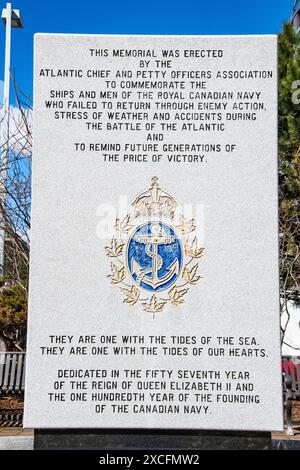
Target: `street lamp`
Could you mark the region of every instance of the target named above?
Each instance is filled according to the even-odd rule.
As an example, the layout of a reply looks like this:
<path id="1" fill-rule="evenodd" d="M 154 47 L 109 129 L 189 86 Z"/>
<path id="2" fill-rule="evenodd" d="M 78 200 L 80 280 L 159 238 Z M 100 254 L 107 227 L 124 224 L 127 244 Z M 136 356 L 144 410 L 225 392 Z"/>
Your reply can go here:
<path id="1" fill-rule="evenodd" d="M 11 3 L 7 3 L 5 8 L 2 11 L 2 19 L 6 27 L 5 50 L 4 82 L 3 97 L 3 106 L 4 114 L 2 123 L 4 131 L 2 134 L 4 141 L 2 150 L 1 167 L 1 183 L 3 195 L 2 198 L 3 207 L 4 207 L 3 213 L 5 213 L 6 197 L 5 192 L 5 188 L 7 172 L 7 166 L 9 147 L 9 116 L 10 112 L 9 108 L 10 100 L 10 69 L 11 47 L 11 28 L 22 28 L 23 26 L 21 15 L 19 10 L 12 9 Z M 2 227 L 0 229 L 0 275 L 4 275 L 4 258 L 5 236 L 4 223 L 1 223 Z"/>

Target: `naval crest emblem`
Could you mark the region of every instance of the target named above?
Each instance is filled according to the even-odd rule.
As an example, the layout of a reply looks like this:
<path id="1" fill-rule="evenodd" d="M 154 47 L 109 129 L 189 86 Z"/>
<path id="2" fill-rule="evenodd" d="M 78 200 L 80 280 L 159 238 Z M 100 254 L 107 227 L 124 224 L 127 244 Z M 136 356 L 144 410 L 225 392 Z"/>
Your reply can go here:
<path id="1" fill-rule="evenodd" d="M 189 220 L 181 214 L 177 214 L 177 204 L 175 198 L 160 187 L 157 177 L 153 177 L 149 188 L 140 194 L 132 201 L 130 213 L 122 219 L 117 218 L 115 225 L 115 234 L 112 239 L 110 245 L 105 247 L 107 256 L 111 259 L 111 271 L 108 277 L 111 283 L 118 286 L 124 295 L 123 302 L 131 306 L 140 306 L 144 312 L 155 314 L 162 311 L 167 305 L 178 306 L 185 302 L 185 297 L 191 287 L 199 282 L 201 277 L 198 272 L 199 262 L 203 255 L 204 248 L 198 246 L 197 238 L 194 233 L 196 229 L 196 223 L 194 218 Z"/>

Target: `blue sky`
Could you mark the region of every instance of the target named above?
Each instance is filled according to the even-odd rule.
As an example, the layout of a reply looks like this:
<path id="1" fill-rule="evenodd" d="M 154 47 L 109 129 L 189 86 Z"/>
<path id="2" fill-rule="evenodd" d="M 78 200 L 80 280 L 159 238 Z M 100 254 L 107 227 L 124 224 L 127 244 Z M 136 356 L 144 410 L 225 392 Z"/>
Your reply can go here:
<path id="1" fill-rule="evenodd" d="M 290 18 L 294 0 L 222 0 L 111 0 L 89 0 L 85 1 L 71 0 L 15 0 L 11 2 L 13 7 L 21 10 L 25 28 L 21 30 L 13 30 L 12 41 L 12 59 L 11 66 L 15 71 L 18 84 L 26 94 L 32 95 L 33 41 L 33 36 L 35 32 L 64 33 L 141 34 L 257 34 L 277 33 L 281 30 L 282 22 Z M 1 21 L 0 30 L 0 98 L 2 102 L 2 86 L 4 62 L 4 48 L 5 28 Z M 0 1 L 1 11 L 7 2 Z"/>

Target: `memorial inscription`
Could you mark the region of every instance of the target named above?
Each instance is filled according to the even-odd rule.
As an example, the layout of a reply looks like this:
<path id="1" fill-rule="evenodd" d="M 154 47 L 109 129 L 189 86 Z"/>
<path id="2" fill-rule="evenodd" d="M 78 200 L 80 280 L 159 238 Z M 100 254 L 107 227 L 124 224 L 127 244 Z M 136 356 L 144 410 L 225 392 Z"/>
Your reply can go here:
<path id="1" fill-rule="evenodd" d="M 129 428 L 253 430 L 266 431 L 282 429 L 282 419 L 278 292 L 277 193 L 277 45 L 275 36 L 126 36 L 37 34 L 35 38 L 35 93 L 31 275 L 25 410 L 25 426 L 41 428 Z"/>

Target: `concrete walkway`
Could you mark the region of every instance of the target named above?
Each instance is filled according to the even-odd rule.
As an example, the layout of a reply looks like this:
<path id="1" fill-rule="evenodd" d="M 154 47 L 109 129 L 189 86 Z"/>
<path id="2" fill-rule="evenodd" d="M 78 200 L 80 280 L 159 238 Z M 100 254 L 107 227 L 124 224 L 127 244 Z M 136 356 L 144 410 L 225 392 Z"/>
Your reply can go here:
<path id="1" fill-rule="evenodd" d="M 0 450 L 33 450 L 33 430 L 29 429 L 17 428 L 0 428 Z"/>
<path id="2" fill-rule="evenodd" d="M 300 450 L 300 427 L 294 425 L 293 427 L 294 435 L 292 436 L 287 435 L 286 430 L 282 432 L 280 432 L 272 433 L 272 443 L 273 449 L 280 450 L 289 450 L 296 449 Z"/>

